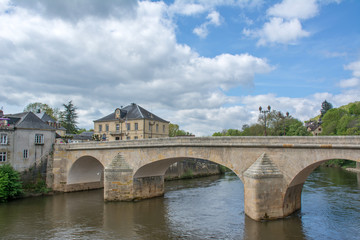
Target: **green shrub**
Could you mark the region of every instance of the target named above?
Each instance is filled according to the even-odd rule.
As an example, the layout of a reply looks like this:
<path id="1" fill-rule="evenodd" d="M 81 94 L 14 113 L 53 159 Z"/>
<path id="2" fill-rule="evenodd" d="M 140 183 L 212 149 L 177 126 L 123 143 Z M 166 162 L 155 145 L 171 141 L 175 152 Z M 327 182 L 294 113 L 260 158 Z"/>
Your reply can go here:
<path id="1" fill-rule="evenodd" d="M 5 202 L 18 196 L 22 194 L 22 184 L 20 180 L 20 177 L 18 172 L 14 170 L 12 166 L 8 164 L 7 164 L 0 166 L 0 202 Z"/>
<path id="2" fill-rule="evenodd" d="M 191 169 L 187 169 L 183 175 L 181 175 L 181 179 L 189 179 L 194 178 L 194 175 L 192 170 Z"/>

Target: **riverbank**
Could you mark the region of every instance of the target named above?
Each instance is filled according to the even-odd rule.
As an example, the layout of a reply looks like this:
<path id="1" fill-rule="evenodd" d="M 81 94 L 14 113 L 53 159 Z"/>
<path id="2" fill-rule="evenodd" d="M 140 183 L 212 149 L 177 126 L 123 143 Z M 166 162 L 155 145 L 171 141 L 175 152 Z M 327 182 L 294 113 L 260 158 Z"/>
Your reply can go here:
<path id="1" fill-rule="evenodd" d="M 356 173 L 360 173 L 360 169 L 358 168 L 345 168 L 345 170 Z"/>

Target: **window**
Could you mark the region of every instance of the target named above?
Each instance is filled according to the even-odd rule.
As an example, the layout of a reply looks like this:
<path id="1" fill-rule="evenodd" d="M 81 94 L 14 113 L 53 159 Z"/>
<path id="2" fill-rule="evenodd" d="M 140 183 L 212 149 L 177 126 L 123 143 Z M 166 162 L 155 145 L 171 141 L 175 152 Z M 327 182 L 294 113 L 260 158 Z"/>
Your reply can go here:
<path id="1" fill-rule="evenodd" d="M 7 144 L 7 134 L 1 134 L 0 137 L 0 144 Z"/>
<path id="2" fill-rule="evenodd" d="M 100 123 L 99 128 L 99 132 L 103 131 L 102 130 L 102 125 Z"/>
<path id="3" fill-rule="evenodd" d="M 5 162 L 7 159 L 7 152 L 0 152 L 0 162 Z"/>
<path id="4" fill-rule="evenodd" d="M 127 130 L 129 131 L 130 129 L 130 123 L 126 123 Z"/>
<path id="5" fill-rule="evenodd" d="M 35 134 L 35 144 L 44 144 L 44 139 L 43 134 Z"/>
<path id="6" fill-rule="evenodd" d="M 120 124 L 116 124 L 116 131 L 119 131 L 120 129 Z"/>
<path id="7" fill-rule="evenodd" d="M 135 130 L 138 130 L 138 123 L 135 123 Z"/>
<path id="8" fill-rule="evenodd" d="M 149 123 L 149 131 L 152 131 L 152 126 L 150 122 Z"/>
<path id="9" fill-rule="evenodd" d="M 138 136 L 135 136 L 134 139 L 138 139 Z"/>
<path id="10" fill-rule="evenodd" d="M 106 131 L 107 133 L 109 130 L 109 125 L 107 124 L 105 125 Z"/>
<path id="11" fill-rule="evenodd" d="M 165 133 L 165 125 L 163 125 L 163 133 Z"/>
<path id="12" fill-rule="evenodd" d="M 120 140 L 120 137 L 115 137 L 115 140 Z"/>
<path id="13" fill-rule="evenodd" d="M 102 136 L 102 140 L 105 141 L 106 141 L 106 134 L 103 134 Z"/>
<path id="14" fill-rule="evenodd" d="M 129 140 L 130 140 L 130 136 L 127 136 L 126 139 Z"/>
<path id="15" fill-rule="evenodd" d="M 159 130 L 159 126 L 160 125 L 156 124 L 156 132 L 160 131 Z"/>
<path id="16" fill-rule="evenodd" d="M 24 159 L 27 159 L 28 157 L 28 149 L 24 149 L 23 154 Z"/>

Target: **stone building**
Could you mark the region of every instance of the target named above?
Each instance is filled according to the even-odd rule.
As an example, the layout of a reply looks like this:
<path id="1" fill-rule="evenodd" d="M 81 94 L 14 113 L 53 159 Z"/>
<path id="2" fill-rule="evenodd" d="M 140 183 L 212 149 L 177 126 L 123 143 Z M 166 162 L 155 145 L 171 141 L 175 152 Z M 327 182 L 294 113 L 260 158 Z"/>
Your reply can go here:
<path id="1" fill-rule="evenodd" d="M 0 110 L 0 164 L 10 164 L 16 170 L 21 172 L 36 167 L 46 160 L 44 160 L 51 153 L 55 139 L 55 129 L 44 122 L 33 113 L 31 112 L 4 115 L 2 110 Z"/>
<path id="2" fill-rule="evenodd" d="M 44 122 L 50 126 L 56 129 L 56 133 L 60 136 L 62 137 L 66 135 L 66 130 L 61 124 L 59 121 L 57 121 L 50 116 L 44 112 L 40 112 L 40 110 L 37 114 L 36 112 L 36 116 L 42 120 Z"/>
<path id="3" fill-rule="evenodd" d="M 169 122 L 159 117 L 136 104 L 133 103 L 123 108 L 118 108 L 112 113 L 104 117 L 94 121 L 94 136 L 99 140 L 105 141 L 124 140 L 131 140 L 153 138 L 159 138 L 168 137 L 169 133 Z"/>
<path id="4" fill-rule="evenodd" d="M 306 123 L 305 122 L 305 127 L 306 127 L 308 132 L 310 132 L 315 136 L 317 136 L 321 134 L 322 133 L 321 120 L 321 119 L 318 121 L 310 121 Z"/>

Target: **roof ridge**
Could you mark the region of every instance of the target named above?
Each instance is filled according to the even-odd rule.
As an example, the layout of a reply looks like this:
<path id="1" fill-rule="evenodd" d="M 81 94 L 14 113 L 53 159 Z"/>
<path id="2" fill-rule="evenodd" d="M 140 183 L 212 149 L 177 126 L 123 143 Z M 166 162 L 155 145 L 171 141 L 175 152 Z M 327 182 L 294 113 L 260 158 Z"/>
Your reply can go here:
<path id="1" fill-rule="evenodd" d="M 143 115 L 139 105 L 135 104 L 137 107 L 138 111 L 139 111 L 142 118 L 145 118 L 144 115 Z"/>

